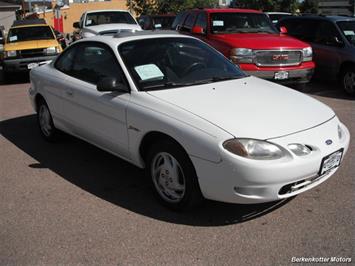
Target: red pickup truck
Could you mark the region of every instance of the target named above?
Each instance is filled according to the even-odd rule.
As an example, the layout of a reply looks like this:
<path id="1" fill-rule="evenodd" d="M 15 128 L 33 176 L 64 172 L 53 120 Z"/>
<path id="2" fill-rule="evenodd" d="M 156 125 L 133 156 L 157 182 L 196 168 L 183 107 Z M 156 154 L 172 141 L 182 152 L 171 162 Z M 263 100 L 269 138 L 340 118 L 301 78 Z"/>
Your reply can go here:
<path id="1" fill-rule="evenodd" d="M 259 11 L 246 9 L 231 9 L 202 9 L 186 11 L 178 15 L 172 25 L 172 28 L 184 33 L 194 35 L 217 49 L 246 72 L 255 76 L 284 83 L 307 83 L 311 79 L 315 65 L 312 59 L 312 49 L 309 44 L 303 42 L 279 32 L 273 25 L 267 15 Z"/>

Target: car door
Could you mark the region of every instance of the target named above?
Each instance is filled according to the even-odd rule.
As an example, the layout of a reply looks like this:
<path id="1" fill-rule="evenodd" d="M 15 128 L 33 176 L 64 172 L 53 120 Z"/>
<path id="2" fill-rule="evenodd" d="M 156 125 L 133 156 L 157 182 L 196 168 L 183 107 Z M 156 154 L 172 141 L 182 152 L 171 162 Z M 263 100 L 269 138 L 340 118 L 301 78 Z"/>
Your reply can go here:
<path id="1" fill-rule="evenodd" d="M 342 49 L 341 42 L 342 38 L 336 28 L 334 24 L 328 21 L 321 21 L 315 31 L 315 36 L 313 41 L 312 39 L 312 45 L 314 54 L 313 57 L 316 64 L 316 71 L 317 75 L 323 78 L 328 79 L 335 79 L 338 72 L 340 68 L 341 60 Z"/>
<path id="2" fill-rule="evenodd" d="M 72 132 L 76 135 L 88 141 L 120 156 L 128 158 L 128 138 L 126 122 L 126 110 L 130 97 L 130 93 L 116 92 L 99 92 L 97 89 L 97 84 L 99 80 L 105 77 L 112 77 L 124 80 L 126 82 L 124 75 L 115 55 L 109 46 L 98 42 L 85 42 L 77 44 L 77 50 L 71 70 L 68 74 L 63 103 L 63 114 Z"/>

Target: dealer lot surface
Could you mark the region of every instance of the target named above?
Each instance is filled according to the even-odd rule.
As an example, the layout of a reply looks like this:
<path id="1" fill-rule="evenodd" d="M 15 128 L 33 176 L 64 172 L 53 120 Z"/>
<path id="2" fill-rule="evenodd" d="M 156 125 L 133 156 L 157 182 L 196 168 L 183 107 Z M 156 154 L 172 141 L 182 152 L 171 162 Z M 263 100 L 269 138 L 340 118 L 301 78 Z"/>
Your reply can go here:
<path id="1" fill-rule="evenodd" d="M 58 264 L 107 265 L 209 265 L 286 265 L 291 264 L 292 257 L 350 257 L 354 255 L 355 224 L 354 220 L 355 164 L 355 146 L 353 138 L 343 164 L 334 176 L 318 187 L 286 202 L 257 205 L 233 205 L 210 202 L 192 212 L 176 213 L 164 208 L 154 199 L 141 170 L 91 145 L 69 136 L 64 136 L 59 143 L 50 144 L 42 140 L 38 131 L 35 117 L 27 96 L 28 85 L 26 78 L 21 78 L 21 84 L 0 85 L 1 142 L 0 162 L 0 265 L 54 265 Z M 333 90 L 334 85 L 313 84 L 308 87 L 310 95 L 329 105 L 349 128 L 351 134 L 355 137 L 355 101 L 346 97 L 341 91 Z"/>

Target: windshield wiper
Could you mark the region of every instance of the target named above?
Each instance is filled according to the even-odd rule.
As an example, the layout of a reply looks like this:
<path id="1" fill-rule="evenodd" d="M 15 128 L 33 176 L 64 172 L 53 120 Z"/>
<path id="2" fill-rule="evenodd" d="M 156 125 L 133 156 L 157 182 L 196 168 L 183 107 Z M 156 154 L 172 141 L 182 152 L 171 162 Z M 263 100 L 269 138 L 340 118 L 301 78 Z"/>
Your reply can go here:
<path id="1" fill-rule="evenodd" d="M 176 87 L 187 86 L 191 84 L 189 83 L 179 83 L 171 82 L 167 82 L 165 83 L 159 84 L 147 86 L 143 87 L 142 91 L 153 90 L 159 90 L 163 88 L 172 88 Z"/>

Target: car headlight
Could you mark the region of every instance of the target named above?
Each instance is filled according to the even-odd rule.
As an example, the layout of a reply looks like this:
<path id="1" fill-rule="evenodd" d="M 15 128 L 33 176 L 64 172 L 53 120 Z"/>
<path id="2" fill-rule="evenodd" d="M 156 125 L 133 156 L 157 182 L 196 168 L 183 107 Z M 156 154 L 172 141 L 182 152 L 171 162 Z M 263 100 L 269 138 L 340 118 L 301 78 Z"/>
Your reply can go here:
<path id="1" fill-rule="evenodd" d="M 312 61 L 312 58 L 313 52 L 311 47 L 306 47 L 308 48 L 303 48 L 302 52 L 303 56 L 303 60 L 304 62 L 308 61 Z"/>
<path id="2" fill-rule="evenodd" d="M 44 49 L 44 53 L 48 55 L 52 54 L 56 54 L 60 52 L 60 51 L 58 47 L 56 47 L 52 46 L 54 47 L 49 47 Z"/>
<path id="3" fill-rule="evenodd" d="M 17 51 L 15 50 L 11 51 L 6 51 L 5 53 L 5 57 L 16 57 L 17 55 Z"/>
<path id="4" fill-rule="evenodd" d="M 305 145 L 296 143 L 291 143 L 293 144 L 289 144 L 288 147 L 295 155 L 300 156 L 304 156 L 310 154 L 312 150 L 311 148 Z"/>
<path id="5" fill-rule="evenodd" d="M 243 138 L 239 139 L 232 139 L 228 140 L 223 143 L 223 147 L 228 151 L 236 155 L 251 159 L 262 160 L 272 160 L 279 159 L 285 156 L 285 152 L 276 145 L 266 141 L 260 140 L 250 139 L 246 139 Z"/>
<path id="6" fill-rule="evenodd" d="M 242 63 L 253 63 L 254 59 L 254 54 L 252 49 L 244 48 L 233 48 L 230 53 L 230 59 L 231 59 L 233 63 L 237 64 Z"/>

